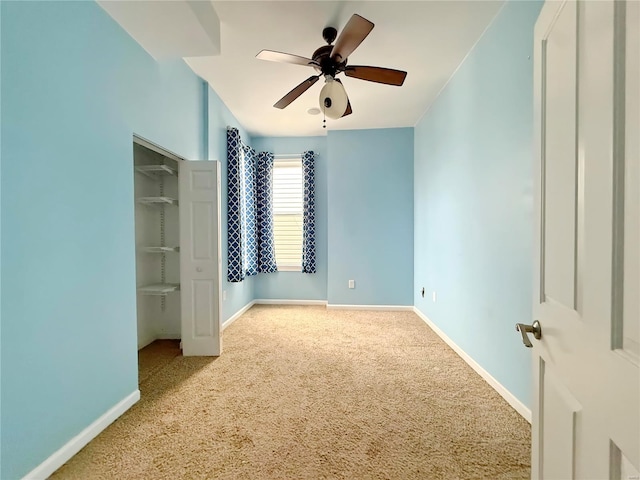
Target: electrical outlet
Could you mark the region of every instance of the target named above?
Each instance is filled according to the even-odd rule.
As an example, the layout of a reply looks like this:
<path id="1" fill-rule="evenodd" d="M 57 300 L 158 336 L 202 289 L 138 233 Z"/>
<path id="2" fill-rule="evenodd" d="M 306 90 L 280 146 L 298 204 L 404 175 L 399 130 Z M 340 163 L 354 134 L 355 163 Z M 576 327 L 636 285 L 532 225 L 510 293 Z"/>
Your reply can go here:
<path id="1" fill-rule="evenodd" d="M 355 287 L 355 280 L 349 280 L 348 283 L 348 288 L 350 289 L 354 289 Z"/>
<path id="2" fill-rule="evenodd" d="M 434 303 L 437 301 L 437 296 L 435 291 L 433 291 L 432 294 L 432 299 Z"/>
<path id="3" fill-rule="evenodd" d="M 225 290 L 223 290 L 222 295 L 222 300 L 225 301 L 226 301 L 227 297 L 227 291 Z"/>
<path id="4" fill-rule="evenodd" d="M 424 299 L 425 293 L 425 289 L 426 288 L 422 287 L 421 291 L 421 295 Z"/>

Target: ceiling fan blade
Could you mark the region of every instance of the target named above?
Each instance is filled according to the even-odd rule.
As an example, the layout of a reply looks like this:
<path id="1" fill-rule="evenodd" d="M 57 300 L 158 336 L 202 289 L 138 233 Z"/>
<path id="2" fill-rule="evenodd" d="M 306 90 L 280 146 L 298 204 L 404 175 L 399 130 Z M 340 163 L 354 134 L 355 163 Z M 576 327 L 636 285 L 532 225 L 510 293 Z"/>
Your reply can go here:
<path id="1" fill-rule="evenodd" d="M 309 66 L 314 66 L 318 64 L 312 60 L 305 57 L 290 54 L 267 50 L 263 50 L 257 54 L 256 58 L 263 60 L 286 63 L 302 65 Z"/>
<path id="2" fill-rule="evenodd" d="M 351 106 L 350 101 L 348 101 L 347 107 L 344 114 L 341 116 L 344 117 L 353 113 Z"/>
<path id="3" fill-rule="evenodd" d="M 347 66 L 345 70 L 345 75 L 351 77 L 378 83 L 399 86 L 403 84 L 408 72 L 386 68 L 367 66 Z"/>
<path id="4" fill-rule="evenodd" d="M 347 98 L 347 106 L 345 111 L 341 118 L 351 114 L 353 113 L 349 99 Z M 339 79 L 335 78 L 334 80 L 339 83 L 342 84 L 342 83 Z"/>
<path id="5" fill-rule="evenodd" d="M 312 76 L 305 80 L 293 89 L 282 98 L 276 103 L 274 105 L 275 108 L 283 109 L 286 107 L 301 95 L 315 83 L 318 81 L 319 76 Z"/>
<path id="6" fill-rule="evenodd" d="M 340 63 L 344 62 L 348 57 L 360 44 L 364 40 L 374 27 L 373 23 L 357 14 L 354 14 L 347 23 L 338 37 L 332 50 L 331 58 Z"/>

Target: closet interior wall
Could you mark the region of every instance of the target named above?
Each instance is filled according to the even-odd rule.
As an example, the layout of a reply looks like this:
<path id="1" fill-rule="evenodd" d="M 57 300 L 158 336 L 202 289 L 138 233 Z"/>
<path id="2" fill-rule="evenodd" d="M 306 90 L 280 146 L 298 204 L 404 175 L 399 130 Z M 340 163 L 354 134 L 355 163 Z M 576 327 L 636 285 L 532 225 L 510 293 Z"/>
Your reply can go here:
<path id="1" fill-rule="evenodd" d="M 138 348 L 142 348 L 157 339 L 181 339 L 181 310 L 179 286 L 180 280 L 179 236 L 178 181 L 178 162 L 134 142 L 134 170 L 136 257 L 137 314 Z M 154 198 L 176 199 L 175 203 L 153 202 Z M 162 252 L 158 247 L 170 247 L 174 249 Z M 167 170 L 157 170 L 156 166 L 165 166 Z"/>

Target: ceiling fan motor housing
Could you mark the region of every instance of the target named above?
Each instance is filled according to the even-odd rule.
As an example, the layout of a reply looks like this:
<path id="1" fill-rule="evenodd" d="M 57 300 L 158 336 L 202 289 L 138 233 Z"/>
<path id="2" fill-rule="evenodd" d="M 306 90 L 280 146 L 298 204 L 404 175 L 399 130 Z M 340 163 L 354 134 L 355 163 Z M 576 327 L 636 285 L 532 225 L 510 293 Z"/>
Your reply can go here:
<path id="1" fill-rule="evenodd" d="M 312 60 L 320 66 L 313 67 L 324 75 L 329 75 L 332 77 L 341 72 L 345 69 L 347 61 L 339 63 L 330 57 L 333 49 L 333 45 L 327 45 L 319 48 L 312 54 Z"/>

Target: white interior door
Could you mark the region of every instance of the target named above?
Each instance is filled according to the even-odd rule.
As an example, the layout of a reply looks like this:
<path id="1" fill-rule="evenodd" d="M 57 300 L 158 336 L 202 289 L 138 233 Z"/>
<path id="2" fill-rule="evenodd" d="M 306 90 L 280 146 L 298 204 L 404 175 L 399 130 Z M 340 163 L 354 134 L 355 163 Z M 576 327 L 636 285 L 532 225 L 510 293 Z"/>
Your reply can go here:
<path id="1" fill-rule="evenodd" d="M 534 52 L 537 195 L 537 230 L 534 293 L 534 319 L 540 320 L 542 335 L 538 341 L 533 339 L 534 391 L 532 437 L 532 479 L 637 479 L 640 461 L 639 333 L 640 262 L 638 254 L 640 213 L 639 118 L 640 3 L 636 1 L 546 2 L 536 23 Z"/>
<path id="2" fill-rule="evenodd" d="M 220 320 L 221 316 L 221 253 L 220 230 L 220 164 L 216 161 L 180 161 L 179 180 L 180 242 L 181 324 L 182 348 L 184 356 L 203 355 L 201 356 L 217 356 L 221 354 Z"/>

